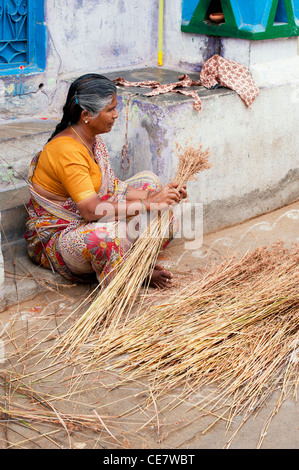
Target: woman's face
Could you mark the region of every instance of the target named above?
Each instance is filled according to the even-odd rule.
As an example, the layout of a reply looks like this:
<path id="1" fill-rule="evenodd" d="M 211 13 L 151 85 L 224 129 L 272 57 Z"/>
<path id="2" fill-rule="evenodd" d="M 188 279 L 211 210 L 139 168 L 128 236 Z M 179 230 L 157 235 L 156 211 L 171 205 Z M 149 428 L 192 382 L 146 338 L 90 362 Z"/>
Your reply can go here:
<path id="1" fill-rule="evenodd" d="M 115 121 L 118 117 L 118 114 L 116 109 L 117 103 L 117 96 L 116 93 L 113 97 L 112 102 L 108 105 L 101 111 L 99 113 L 96 117 L 89 117 L 89 126 L 92 131 L 96 134 L 100 134 L 110 132 L 113 126 Z"/>

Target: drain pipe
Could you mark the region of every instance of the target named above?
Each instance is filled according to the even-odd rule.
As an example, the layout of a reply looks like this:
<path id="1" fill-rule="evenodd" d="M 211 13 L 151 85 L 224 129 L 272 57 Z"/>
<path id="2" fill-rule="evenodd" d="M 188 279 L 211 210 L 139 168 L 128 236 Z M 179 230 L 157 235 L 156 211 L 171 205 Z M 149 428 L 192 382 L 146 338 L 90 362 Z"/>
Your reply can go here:
<path id="1" fill-rule="evenodd" d="M 161 66 L 162 66 L 163 62 L 163 29 L 164 9 L 164 0 L 159 0 L 159 23 L 158 42 L 158 65 Z"/>

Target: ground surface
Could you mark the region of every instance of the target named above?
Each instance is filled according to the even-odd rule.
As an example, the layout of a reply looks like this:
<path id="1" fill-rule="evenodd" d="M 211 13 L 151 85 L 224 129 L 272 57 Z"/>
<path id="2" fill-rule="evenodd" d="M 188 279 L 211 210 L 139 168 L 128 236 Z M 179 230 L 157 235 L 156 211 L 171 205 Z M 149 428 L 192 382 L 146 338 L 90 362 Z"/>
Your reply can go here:
<path id="1" fill-rule="evenodd" d="M 131 380 L 114 370 L 86 371 L 72 357 L 58 361 L 42 355 L 70 322 L 88 307 L 81 302 L 91 294 L 94 299 L 93 286 L 72 286 L 32 265 L 19 254 L 20 247 L 14 247 L 12 251 L 6 251 L 7 282 L 12 282 L 11 290 L 6 292 L 9 302 L 4 302 L 0 318 L 0 336 L 4 357 L 0 366 L 0 408 L 0 448 L 34 448 L 120 449 L 222 449 L 234 434 L 243 417 L 238 417 L 227 431 L 226 422 L 196 407 L 201 390 L 197 390 L 188 400 L 179 400 L 181 390 L 176 390 L 158 399 L 152 400 L 151 390 L 146 380 Z M 174 284 L 169 294 L 189 282 L 209 265 L 234 252 L 244 253 L 257 247 L 271 244 L 282 239 L 287 245 L 299 241 L 299 202 L 289 206 L 239 225 L 205 236 L 203 241 L 187 245 L 180 240 L 175 240 L 161 257 L 160 262 L 174 273 Z M 297 449 L 299 445 L 299 404 L 289 396 L 284 402 L 271 422 L 261 447 L 267 449 Z M 242 426 L 230 444 L 230 448 L 253 449 L 257 447 L 263 426 L 280 393 L 278 389 L 263 407 Z M 9 416 L 4 414 L 2 410 L 10 408 Z"/>

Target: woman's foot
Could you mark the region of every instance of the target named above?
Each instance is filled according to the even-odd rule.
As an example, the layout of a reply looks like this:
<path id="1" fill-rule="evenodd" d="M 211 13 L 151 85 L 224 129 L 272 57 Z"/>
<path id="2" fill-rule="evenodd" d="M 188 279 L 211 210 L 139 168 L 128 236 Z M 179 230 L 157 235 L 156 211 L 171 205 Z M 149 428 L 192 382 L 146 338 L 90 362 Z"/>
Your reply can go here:
<path id="1" fill-rule="evenodd" d="M 172 283 L 172 278 L 173 276 L 171 272 L 167 271 L 160 265 L 156 265 L 152 273 L 151 278 L 149 284 L 150 287 L 158 288 L 161 289 L 170 287 Z"/>

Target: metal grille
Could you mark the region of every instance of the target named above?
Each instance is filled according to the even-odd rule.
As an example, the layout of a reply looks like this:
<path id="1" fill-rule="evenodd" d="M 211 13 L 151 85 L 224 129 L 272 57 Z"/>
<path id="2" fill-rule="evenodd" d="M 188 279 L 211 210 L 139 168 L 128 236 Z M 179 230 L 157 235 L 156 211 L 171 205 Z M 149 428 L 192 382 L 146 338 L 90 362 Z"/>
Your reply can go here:
<path id="1" fill-rule="evenodd" d="M 0 0 L 0 69 L 6 68 L 10 66 L 27 65 L 28 63 L 29 51 L 29 11 L 30 3 L 26 0 Z"/>

